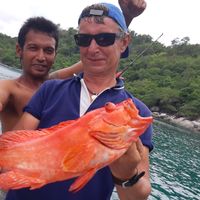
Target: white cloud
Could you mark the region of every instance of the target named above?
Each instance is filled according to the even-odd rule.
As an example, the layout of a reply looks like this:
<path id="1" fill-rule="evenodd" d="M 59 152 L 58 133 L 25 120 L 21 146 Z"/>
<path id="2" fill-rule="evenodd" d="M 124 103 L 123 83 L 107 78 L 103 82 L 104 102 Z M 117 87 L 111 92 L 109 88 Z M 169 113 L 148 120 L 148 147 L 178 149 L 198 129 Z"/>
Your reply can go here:
<path id="1" fill-rule="evenodd" d="M 151 35 L 154 39 L 163 33 L 163 37 L 159 40 L 168 45 L 170 45 L 172 40 L 177 37 L 181 39 L 187 35 L 190 39 L 191 43 L 200 43 L 200 29 L 197 28 L 198 19 L 200 19 L 200 11 L 199 13 L 200 1 L 198 0 L 189 0 L 191 1 L 185 0 L 147 0 L 148 5 L 146 11 L 140 16 L 133 21 L 130 28 L 135 30 L 138 33 Z"/>
<path id="2" fill-rule="evenodd" d="M 165 44 L 170 45 L 171 41 L 177 37 L 181 39 L 187 35 L 190 39 L 191 43 L 200 43 L 200 30 L 197 23 L 200 18 L 200 13 L 198 10 L 200 6 L 200 0 L 147 0 L 147 8 L 143 14 L 138 17 L 134 19 L 130 26 L 130 30 L 135 30 L 139 34 L 148 34 L 155 39 L 162 33 L 164 34 L 159 41 Z M 11 0 L 1 0 L 0 15 L 0 32 L 11 36 L 16 37 L 21 26 L 26 19 L 32 16 L 43 16 L 48 18 L 57 24 L 60 24 L 63 29 L 71 27 L 77 28 L 77 20 L 80 13 L 82 9 L 86 6 L 100 1 L 94 0 L 75 0 L 71 1 L 61 0 L 52 1 L 46 0 L 19 0 L 15 1 Z M 118 5 L 118 0 L 103 0 L 103 2 L 110 2 Z"/>

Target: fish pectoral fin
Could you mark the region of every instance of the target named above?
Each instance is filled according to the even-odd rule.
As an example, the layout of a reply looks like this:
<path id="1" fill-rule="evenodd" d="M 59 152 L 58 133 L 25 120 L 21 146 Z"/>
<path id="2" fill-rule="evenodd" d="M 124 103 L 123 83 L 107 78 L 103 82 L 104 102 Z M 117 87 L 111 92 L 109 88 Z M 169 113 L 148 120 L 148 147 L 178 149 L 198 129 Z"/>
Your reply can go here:
<path id="1" fill-rule="evenodd" d="M 18 172 L 14 171 L 10 171 L 0 174 L 0 189 L 6 190 L 13 189 L 18 189 L 22 188 L 31 187 L 31 189 L 35 189 L 40 187 L 44 185 L 45 185 L 45 181 L 37 178 L 26 176 Z"/>
<path id="2" fill-rule="evenodd" d="M 125 137 L 125 134 L 117 132 L 110 132 L 110 133 L 98 131 L 94 131 L 90 133 L 93 137 L 95 137 L 98 141 L 104 145 L 109 148 L 118 150 L 126 148 L 129 146 L 129 142 L 128 144 L 127 141 L 124 137 Z"/>
<path id="3" fill-rule="evenodd" d="M 70 149 L 64 157 L 63 161 L 62 162 L 62 168 L 64 172 L 71 172 L 73 173 L 82 172 L 86 170 L 86 167 L 88 167 L 91 160 L 93 159 L 94 155 L 94 150 L 88 143 L 86 144 L 77 146 Z"/>
<path id="4" fill-rule="evenodd" d="M 69 190 L 71 192 L 76 192 L 83 188 L 89 181 L 94 175 L 96 173 L 97 169 L 95 168 L 94 168 L 90 170 L 89 171 L 81 176 L 80 175 L 70 187 Z"/>

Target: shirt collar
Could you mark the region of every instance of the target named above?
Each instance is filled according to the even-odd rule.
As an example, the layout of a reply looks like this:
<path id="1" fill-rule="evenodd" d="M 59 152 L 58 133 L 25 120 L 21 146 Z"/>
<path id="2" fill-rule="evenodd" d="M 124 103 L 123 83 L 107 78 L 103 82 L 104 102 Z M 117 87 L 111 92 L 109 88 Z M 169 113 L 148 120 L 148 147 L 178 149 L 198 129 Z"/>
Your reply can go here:
<path id="1" fill-rule="evenodd" d="M 117 83 L 116 84 L 116 85 L 109 89 L 120 90 L 124 89 L 124 81 L 120 78 L 116 78 Z M 74 74 L 74 78 L 75 80 L 80 82 L 80 81 L 83 77 L 83 72 L 79 73 L 78 75 Z"/>

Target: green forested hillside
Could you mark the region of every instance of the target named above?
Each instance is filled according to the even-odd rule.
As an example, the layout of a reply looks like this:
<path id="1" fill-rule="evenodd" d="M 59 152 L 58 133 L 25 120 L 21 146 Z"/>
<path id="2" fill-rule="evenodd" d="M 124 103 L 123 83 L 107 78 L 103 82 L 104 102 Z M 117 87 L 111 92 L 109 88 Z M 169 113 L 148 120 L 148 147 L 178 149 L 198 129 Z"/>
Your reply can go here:
<path id="1" fill-rule="evenodd" d="M 146 51 L 143 56 L 135 61 L 123 75 L 126 81 L 126 86 L 129 91 L 137 97 L 144 101 L 153 111 L 158 111 L 185 117 L 192 120 L 200 117 L 200 44 L 192 45 L 188 42 L 190 38 L 186 37 L 181 39 L 174 39 L 169 47 L 167 47 L 162 44 L 157 42 Z M 65 30 L 60 30 L 60 38 L 57 59 L 53 70 L 58 69 L 64 66 L 69 66 L 79 60 L 79 48 L 74 44 L 73 36 L 76 30 L 72 28 Z M 12 38 L 6 35 L 0 34 L 0 62 L 15 67 L 20 68 L 19 62 L 15 55 L 15 48 L 16 38 Z M 152 37 L 149 35 L 140 35 L 132 31 L 133 40 L 130 46 L 130 55 L 128 59 L 121 59 L 120 71 L 121 70 L 132 62 L 152 41 Z"/>

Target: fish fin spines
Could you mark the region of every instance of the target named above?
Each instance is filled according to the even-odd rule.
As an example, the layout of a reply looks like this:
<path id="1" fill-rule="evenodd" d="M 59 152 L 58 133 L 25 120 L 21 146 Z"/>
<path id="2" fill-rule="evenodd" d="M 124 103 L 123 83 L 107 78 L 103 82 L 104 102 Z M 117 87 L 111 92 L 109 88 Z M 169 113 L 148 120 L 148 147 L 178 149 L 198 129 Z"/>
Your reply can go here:
<path id="1" fill-rule="evenodd" d="M 66 121 L 60 122 L 59 124 L 52 126 L 48 128 L 45 128 L 46 131 L 54 132 L 61 129 L 61 128 L 65 128 L 70 125 L 74 123 L 74 122 L 78 120 L 68 120 Z"/>
<path id="2" fill-rule="evenodd" d="M 75 181 L 70 187 L 69 190 L 71 192 L 76 192 L 83 188 L 95 174 L 97 170 L 98 169 L 92 169 L 90 170 L 86 173 L 83 175 L 78 177 Z"/>
<path id="3" fill-rule="evenodd" d="M 52 134 L 51 133 L 51 132 L 44 129 L 42 130 L 20 130 L 10 131 L 5 133 L 0 136 L 0 150 L 3 149 L 7 148 L 11 148 L 13 145 L 21 143 L 28 141 L 30 141 L 30 139 L 34 139 L 48 135 Z"/>

